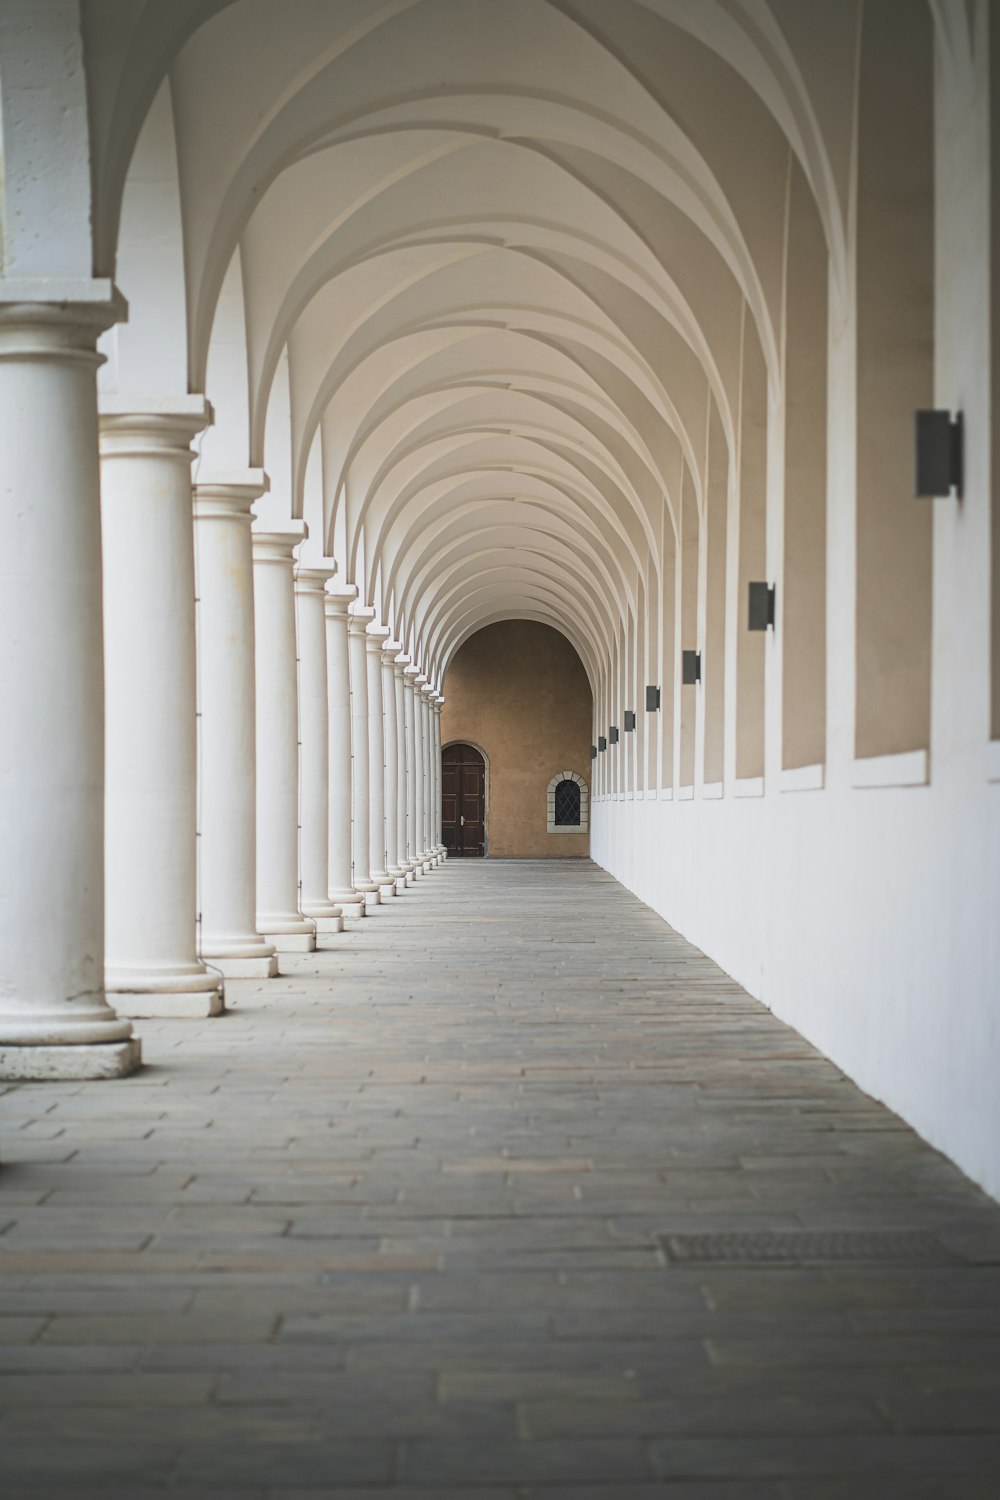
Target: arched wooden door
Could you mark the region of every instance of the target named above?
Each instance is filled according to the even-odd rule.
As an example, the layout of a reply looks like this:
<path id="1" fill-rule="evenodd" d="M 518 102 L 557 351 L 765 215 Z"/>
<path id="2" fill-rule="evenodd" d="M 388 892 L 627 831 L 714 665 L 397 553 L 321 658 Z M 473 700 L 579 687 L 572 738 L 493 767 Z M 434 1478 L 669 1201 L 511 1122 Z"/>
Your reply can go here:
<path id="1" fill-rule="evenodd" d="M 485 763 L 483 755 L 469 744 L 460 743 L 447 746 L 442 753 L 442 840 L 450 856 L 483 857 L 485 850 Z"/>

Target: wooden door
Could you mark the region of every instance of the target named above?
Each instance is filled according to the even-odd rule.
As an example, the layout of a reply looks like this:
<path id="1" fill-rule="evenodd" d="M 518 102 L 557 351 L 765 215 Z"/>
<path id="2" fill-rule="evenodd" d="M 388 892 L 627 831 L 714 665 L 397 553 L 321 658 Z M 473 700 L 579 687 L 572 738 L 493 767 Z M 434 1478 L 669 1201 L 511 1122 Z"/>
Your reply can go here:
<path id="1" fill-rule="evenodd" d="M 485 850 L 485 764 L 483 756 L 470 745 L 461 743 L 448 746 L 442 751 L 442 840 L 451 857 L 483 857 Z"/>

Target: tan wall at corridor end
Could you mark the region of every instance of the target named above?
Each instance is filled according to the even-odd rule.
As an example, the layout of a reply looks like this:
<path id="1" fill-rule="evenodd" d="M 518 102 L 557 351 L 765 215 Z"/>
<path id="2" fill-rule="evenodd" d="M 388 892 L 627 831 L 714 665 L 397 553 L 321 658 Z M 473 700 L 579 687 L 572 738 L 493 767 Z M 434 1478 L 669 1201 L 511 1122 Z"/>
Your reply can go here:
<path id="1" fill-rule="evenodd" d="M 591 785 L 589 751 L 592 717 L 592 696 L 584 667 L 570 642 L 556 630 L 535 621 L 509 620 L 487 626 L 470 637 L 460 649 L 448 669 L 443 686 L 442 745 L 465 740 L 483 751 L 487 758 L 487 854 L 500 857 L 580 856 L 589 854 L 588 834 L 548 833 L 546 800 L 549 781 L 559 772 L 572 769 Z"/>

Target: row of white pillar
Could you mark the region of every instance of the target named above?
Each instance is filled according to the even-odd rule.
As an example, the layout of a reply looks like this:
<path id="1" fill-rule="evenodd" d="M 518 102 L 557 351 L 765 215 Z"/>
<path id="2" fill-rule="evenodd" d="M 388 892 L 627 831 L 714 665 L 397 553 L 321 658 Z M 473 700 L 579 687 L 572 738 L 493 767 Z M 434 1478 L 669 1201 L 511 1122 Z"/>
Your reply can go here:
<path id="1" fill-rule="evenodd" d="M 394 895 L 444 857 L 439 825 L 440 695 L 350 587 L 334 582 L 335 564 L 296 567 L 303 523 L 266 531 L 251 510 L 268 485 L 262 471 L 191 476 L 192 441 L 212 417 L 201 396 L 144 403 L 103 397 L 97 428 L 94 386 L 96 317 L 66 306 L 26 312 L 20 323 L 0 308 L 0 437 L 5 479 L 0 620 L 5 716 L 0 752 L 0 1078 L 89 1077 L 126 1073 L 140 1061 L 129 1017 L 215 1015 L 222 1009 L 225 978 L 274 975 L 280 951 L 303 951 Z"/>

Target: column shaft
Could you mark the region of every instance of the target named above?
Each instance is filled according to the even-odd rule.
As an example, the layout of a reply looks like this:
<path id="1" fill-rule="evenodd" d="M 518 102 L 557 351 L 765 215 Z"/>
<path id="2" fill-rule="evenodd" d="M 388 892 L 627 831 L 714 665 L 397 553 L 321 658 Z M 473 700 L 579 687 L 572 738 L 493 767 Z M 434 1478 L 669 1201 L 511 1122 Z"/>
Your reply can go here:
<path id="1" fill-rule="evenodd" d="M 290 530 L 252 529 L 255 624 L 256 832 L 256 927 L 281 952 L 315 950 L 315 925 L 299 910 L 299 784 L 297 650 L 293 579 L 293 552 L 303 539 L 304 527 L 291 522 Z"/>
<path id="2" fill-rule="evenodd" d="M 328 897 L 337 906 L 345 920 L 365 915 L 364 895 L 353 886 L 352 829 L 353 780 L 352 767 L 352 730 L 349 661 L 348 610 L 357 593 L 353 585 L 327 588 L 325 603 L 326 622 L 329 753 Z"/>
<path id="3" fill-rule="evenodd" d="M 432 769 L 434 784 L 434 815 L 432 831 L 435 851 L 440 864 L 446 857 L 442 836 L 442 780 L 441 757 L 441 720 L 443 697 L 437 693 L 432 709 Z"/>
<path id="4" fill-rule="evenodd" d="M 379 904 L 379 886 L 371 875 L 369 725 L 368 714 L 366 629 L 375 614 L 373 609 L 355 606 L 352 610 L 348 624 L 350 680 L 352 766 L 352 828 L 353 884 L 356 890 L 364 893 L 367 906 Z"/>
<path id="5" fill-rule="evenodd" d="M 394 685 L 396 708 L 398 751 L 397 807 L 399 862 L 406 885 L 412 885 L 414 864 L 409 854 L 408 818 L 409 753 L 407 703 L 411 696 L 406 685 L 405 670 L 410 664 L 410 658 L 400 651 L 393 664 Z"/>
<path id="6" fill-rule="evenodd" d="M 109 283 L 81 283 L 81 302 L 56 305 L 29 302 L 0 304 L 0 802 L 0 1078 L 109 1077 L 131 1072 L 141 1060 L 130 1022 L 110 1009 L 104 994 L 102 589 L 95 339 L 123 310 Z"/>
<path id="7" fill-rule="evenodd" d="M 300 757 L 299 832 L 301 893 L 300 910 L 314 922 L 318 935 L 336 934 L 343 928 L 338 906 L 329 898 L 329 739 L 327 629 L 325 614 L 325 585 L 335 570 L 332 562 L 325 567 L 297 567 L 295 571 L 295 593 L 297 617 Z"/>
<path id="8" fill-rule="evenodd" d="M 371 624 L 366 633 L 369 771 L 369 799 L 370 871 L 372 880 L 379 888 L 383 896 L 395 896 L 395 884 L 387 869 L 386 805 L 385 792 L 385 741 L 382 681 L 382 647 L 390 633 L 386 628 Z"/>
<path id="9" fill-rule="evenodd" d="M 426 738 L 426 699 L 423 693 L 427 683 L 426 675 L 420 672 L 414 680 L 415 747 L 416 807 L 416 858 L 424 873 L 429 869 L 429 856 L 426 833 L 426 810 L 429 801 L 427 783 L 428 760 Z"/>
<path id="10" fill-rule="evenodd" d="M 229 977 L 270 977 L 278 972 L 274 946 L 261 938 L 256 927 L 256 856 L 254 600 L 250 527 L 252 502 L 267 489 L 264 472 L 252 470 L 201 478 L 195 487 L 195 543 L 200 744 L 199 821 L 199 899 L 201 919 L 200 953 Z"/>
<path id="11" fill-rule="evenodd" d="M 435 819 L 435 783 L 433 783 L 433 752 L 431 738 L 433 731 L 430 723 L 433 717 L 433 710 L 429 700 L 433 698 L 433 687 L 426 687 L 423 694 L 424 704 L 424 786 L 428 787 L 424 801 L 424 849 L 431 865 L 435 860 L 435 841 L 433 841 L 433 819 Z"/>
<path id="12" fill-rule="evenodd" d="M 403 887 L 405 873 L 400 848 L 399 809 L 399 788 L 401 777 L 400 744 L 394 663 L 401 650 L 399 643 L 389 640 L 383 646 L 381 663 L 384 717 L 385 759 L 385 803 L 387 870 L 396 883 L 397 892 Z"/>
<path id="13" fill-rule="evenodd" d="M 412 663 L 404 669 L 404 696 L 405 708 L 407 797 L 406 836 L 406 853 L 411 872 L 414 877 L 422 873 L 418 853 L 417 797 L 418 793 L 418 746 L 415 678 L 419 675 L 419 669 Z"/>
<path id="14" fill-rule="evenodd" d="M 138 409 L 137 401 L 114 397 L 101 400 L 101 460 L 105 674 L 105 732 L 106 984 L 119 1010 L 132 1016 L 206 1016 L 222 1012 L 222 980 L 197 957 L 197 764 L 194 560 L 190 442 L 212 417 L 204 397 L 180 397 Z"/>

